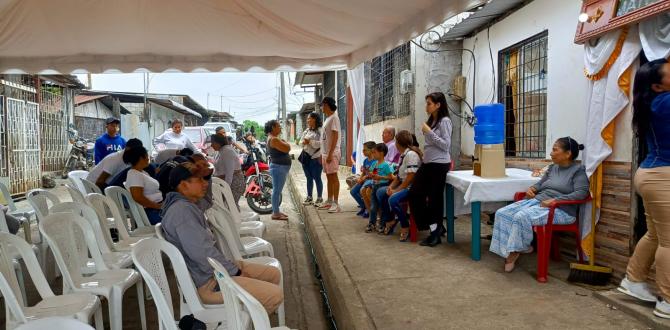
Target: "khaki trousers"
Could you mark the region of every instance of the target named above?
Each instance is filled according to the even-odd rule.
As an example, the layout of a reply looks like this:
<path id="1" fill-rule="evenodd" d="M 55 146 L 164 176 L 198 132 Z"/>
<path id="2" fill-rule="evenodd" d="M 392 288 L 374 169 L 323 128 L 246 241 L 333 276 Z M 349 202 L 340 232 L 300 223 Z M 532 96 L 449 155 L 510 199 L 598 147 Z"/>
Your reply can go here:
<path id="1" fill-rule="evenodd" d="M 282 302 L 284 298 L 282 290 L 279 286 L 281 275 L 278 268 L 271 266 L 240 261 L 239 266 L 242 272 L 241 276 L 234 276 L 233 280 L 258 300 L 264 307 L 269 314 L 274 313 Z"/>
<path id="2" fill-rule="evenodd" d="M 634 180 L 634 184 L 637 191 L 642 197 L 644 204 L 648 231 L 638 243 L 627 267 L 627 277 L 634 282 L 641 282 L 646 281 L 650 269 L 655 260 L 656 266 L 656 281 L 662 296 L 666 301 L 670 301 L 670 166 L 645 169 L 641 168 L 637 170 Z"/>

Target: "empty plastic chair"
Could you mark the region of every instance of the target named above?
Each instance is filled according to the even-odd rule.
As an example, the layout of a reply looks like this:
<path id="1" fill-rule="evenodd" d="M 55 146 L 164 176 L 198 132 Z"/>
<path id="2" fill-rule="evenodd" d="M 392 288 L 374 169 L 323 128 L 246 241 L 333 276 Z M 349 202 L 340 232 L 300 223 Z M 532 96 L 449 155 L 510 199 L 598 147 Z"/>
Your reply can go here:
<path id="1" fill-rule="evenodd" d="M 70 293 L 89 293 L 103 296 L 108 300 L 110 321 L 112 330 L 122 330 L 123 293 L 129 288 L 136 284 L 142 329 L 146 329 L 146 322 L 144 302 L 143 284 L 140 274 L 131 269 L 117 269 L 111 270 L 105 265 L 94 235 L 87 220 L 78 215 L 70 213 L 53 213 L 44 218 L 38 227 L 45 238 L 49 243 L 63 277 L 63 292 Z M 82 259 L 77 244 L 78 240 L 85 242 L 89 254 L 95 262 L 96 273 L 83 277 L 86 260 Z"/>
<path id="2" fill-rule="evenodd" d="M 8 208 L 8 212 L 7 213 L 13 216 L 21 223 L 24 233 L 27 242 L 32 243 L 32 240 L 30 224 L 31 219 L 35 217 L 35 210 L 28 208 L 23 208 L 19 209 L 15 204 L 12 198 L 9 190 L 6 185 L 0 182 L 0 192 L 2 195 L 2 197 L 5 201 Z"/>
<path id="3" fill-rule="evenodd" d="M 96 327 L 103 330 L 103 320 L 101 310 L 101 304 L 98 298 L 94 295 L 84 293 L 56 295 L 55 296 L 40 268 L 31 246 L 22 239 L 14 235 L 6 233 L 0 233 L 0 283 L 0 287 L 9 313 L 6 317 L 6 329 L 13 329 L 18 325 L 27 323 L 33 320 L 51 316 L 61 316 L 77 319 L 84 322 L 90 322 L 91 318 L 95 318 Z M 18 282 L 11 268 L 11 259 L 7 256 L 10 250 L 18 251 L 23 260 L 40 297 L 41 301 L 30 307 L 26 307 L 26 301 L 18 296 Z M 51 326 L 50 328 L 58 329 L 58 327 Z"/>
<path id="4" fill-rule="evenodd" d="M 67 183 L 69 184 L 65 184 L 65 186 L 73 202 L 82 203 L 86 203 L 84 196 L 80 191 L 73 187 L 71 183 Z"/>
<path id="5" fill-rule="evenodd" d="M 90 330 L 94 329 L 89 325 L 76 320 L 60 317 L 47 317 L 47 318 L 31 321 L 16 328 L 16 330 L 40 330 L 49 328 L 53 329 L 66 330 Z"/>
<path id="6" fill-rule="evenodd" d="M 126 212 L 126 208 L 125 205 L 128 205 L 128 209 L 129 215 L 135 225 L 135 229 L 129 232 L 131 236 L 142 235 L 154 232 L 153 226 L 150 224 L 143 207 L 134 201 L 129 191 L 122 187 L 114 186 L 105 188 L 105 195 L 110 197 L 122 212 L 122 214 Z"/>
<path id="7" fill-rule="evenodd" d="M 264 223 L 260 221 L 250 220 L 252 221 L 245 221 L 240 217 L 240 213 L 233 200 L 233 194 L 228 184 L 224 181 L 217 178 L 218 180 L 214 182 L 212 187 L 213 193 L 213 199 L 215 204 L 230 211 L 233 217 L 236 229 L 241 236 L 250 236 L 263 237 L 266 227 Z"/>
<path id="8" fill-rule="evenodd" d="M 130 251 L 133 245 L 142 239 L 153 236 L 153 233 L 150 233 L 133 237 L 130 236 L 127 230 L 123 216 L 115 203 L 110 197 L 95 193 L 93 193 L 86 196 L 87 203 L 94 208 L 98 216 L 98 219 L 102 220 L 101 225 L 103 224 L 110 225 L 111 228 L 115 228 L 118 232 L 118 242 L 111 241 L 111 234 L 107 236 L 111 242 L 110 248 L 115 251 Z M 109 214 L 112 214 L 111 218 L 105 217 Z"/>
<path id="9" fill-rule="evenodd" d="M 95 193 L 102 194 L 102 192 L 100 188 L 94 183 L 84 178 L 82 178 L 81 181 L 84 187 L 87 194 L 91 193 Z"/>
<path id="10" fill-rule="evenodd" d="M 73 186 L 83 194 L 81 195 L 86 195 L 86 189 L 81 181 L 81 179 L 85 179 L 88 177 L 89 173 L 88 171 L 80 170 L 76 170 L 74 171 L 70 171 L 68 174 L 68 179 Z"/>
<path id="11" fill-rule="evenodd" d="M 259 214 L 252 211 L 241 211 L 238 209 L 239 216 L 242 222 L 250 221 L 261 221 L 260 216 Z M 213 184 L 217 184 L 228 187 L 230 191 L 230 187 L 228 183 L 221 179 L 216 177 L 212 177 L 212 180 Z M 232 189 L 231 191 L 231 202 L 232 200 Z"/>
<path id="12" fill-rule="evenodd" d="M 228 210 L 215 205 L 205 212 L 208 220 L 208 221 L 213 222 L 220 222 L 218 223 L 226 222 L 230 224 L 229 229 L 230 227 L 229 233 L 235 233 L 229 237 L 231 237 L 243 257 L 248 257 L 256 255 L 265 254 L 269 255 L 270 257 L 274 257 L 274 253 L 272 245 L 267 241 L 261 238 L 245 236 L 246 237 L 240 237 L 238 232 L 234 226 L 232 216 Z M 224 216 L 224 211 L 225 213 L 228 216 Z"/>

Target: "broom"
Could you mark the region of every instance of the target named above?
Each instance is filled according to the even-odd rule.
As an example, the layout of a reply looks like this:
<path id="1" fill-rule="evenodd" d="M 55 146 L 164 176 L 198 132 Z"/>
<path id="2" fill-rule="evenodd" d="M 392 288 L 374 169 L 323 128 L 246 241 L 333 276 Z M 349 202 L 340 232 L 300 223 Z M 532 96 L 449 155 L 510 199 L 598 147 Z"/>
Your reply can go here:
<path id="1" fill-rule="evenodd" d="M 568 277 L 568 282 L 573 282 L 582 283 L 590 285 L 601 286 L 607 285 L 612 275 L 612 269 L 607 267 L 597 266 L 595 264 L 595 254 L 596 216 L 596 210 L 595 203 L 593 203 L 591 211 L 591 229 L 593 237 L 590 241 L 592 255 L 589 259 L 589 264 L 573 263 L 570 264 L 570 273 Z M 594 184 L 594 188 L 598 188 L 598 183 L 602 176 L 602 164 L 597 169 L 592 184 Z"/>

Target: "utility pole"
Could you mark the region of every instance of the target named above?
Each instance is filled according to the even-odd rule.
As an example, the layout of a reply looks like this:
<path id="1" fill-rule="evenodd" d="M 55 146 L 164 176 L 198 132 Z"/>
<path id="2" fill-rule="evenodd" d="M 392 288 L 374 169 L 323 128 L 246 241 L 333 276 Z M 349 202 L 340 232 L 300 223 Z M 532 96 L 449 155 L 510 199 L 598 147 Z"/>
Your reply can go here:
<path id="1" fill-rule="evenodd" d="M 209 104 L 209 100 L 210 96 L 209 98 L 210 94 L 208 92 L 207 94 L 207 110 L 208 110 L 210 109 Z"/>
<path id="2" fill-rule="evenodd" d="M 221 110 L 219 111 L 223 112 L 223 95 L 221 95 L 220 98 L 220 108 Z"/>
<path id="3" fill-rule="evenodd" d="M 280 81 L 281 91 L 281 102 L 282 120 L 283 132 L 283 136 L 285 140 L 288 139 L 289 132 L 288 131 L 289 129 L 287 125 L 286 104 L 286 98 L 285 94 L 286 92 L 286 88 L 284 78 L 284 72 L 280 72 L 280 77 L 281 83 Z"/>

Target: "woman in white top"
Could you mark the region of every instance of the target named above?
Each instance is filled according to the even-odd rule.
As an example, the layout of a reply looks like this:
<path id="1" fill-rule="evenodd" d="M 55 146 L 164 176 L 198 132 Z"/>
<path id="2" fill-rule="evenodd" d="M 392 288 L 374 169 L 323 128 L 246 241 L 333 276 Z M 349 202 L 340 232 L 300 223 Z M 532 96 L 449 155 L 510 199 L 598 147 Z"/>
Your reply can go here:
<path id="1" fill-rule="evenodd" d="M 165 132 L 159 136 L 154 138 L 152 143 L 155 150 L 158 150 L 157 146 L 160 144 L 164 145 L 163 149 L 180 149 L 187 148 L 191 149 L 195 153 L 199 153 L 198 149 L 190 140 L 186 135 L 181 133 L 182 131 L 183 125 L 182 121 L 178 119 L 174 119 L 171 126 L 172 130 Z"/>
<path id="2" fill-rule="evenodd" d="M 160 213 L 161 203 L 163 199 L 160 187 L 159 182 L 144 171 L 142 170 L 147 167 L 149 163 L 149 159 L 147 151 L 144 147 L 137 147 L 125 151 L 123 157 L 124 162 L 130 165 L 131 169 L 128 172 L 125 186 L 130 192 L 134 201 L 144 207 L 147 217 L 153 226 L 161 221 Z"/>
<path id="3" fill-rule="evenodd" d="M 398 168 L 390 185 L 385 189 L 378 189 L 376 197 L 380 206 L 381 204 L 382 214 L 382 221 L 385 225 L 384 234 L 390 235 L 398 222 L 401 224 L 400 242 L 406 242 L 408 238 L 409 224 L 405 211 L 401 204 L 407 201 L 410 188 L 414 180 L 414 176 L 421 164 L 422 153 L 418 146 L 415 136 L 406 130 L 402 130 L 396 136 L 396 147 L 401 155 Z M 393 217 L 393 212 L 397 217 L 397 221 Z"/>
<path id="4" fill-rule="evenodd" d="M 322 198 L 323 184 L 321 177 L 321 173 L 323 169 L 321 162 L 321 145 L 322 121 L 320 116 L 317 113 L 313 112 L 308 115 L 307 122 L 307 129 L 302 133 L 301 142 L 303 148 L 302 152 L 307 153 L 308 157 L 305 162 L 301 161 L 302 167 L 307 180 L 307 197 L 302 205 L 310 205 L 313 203 L 319 204 L 323 202 Z M 313 186 L 316 182 L 317 196 L 317 201 L 312 200 Z"/>

